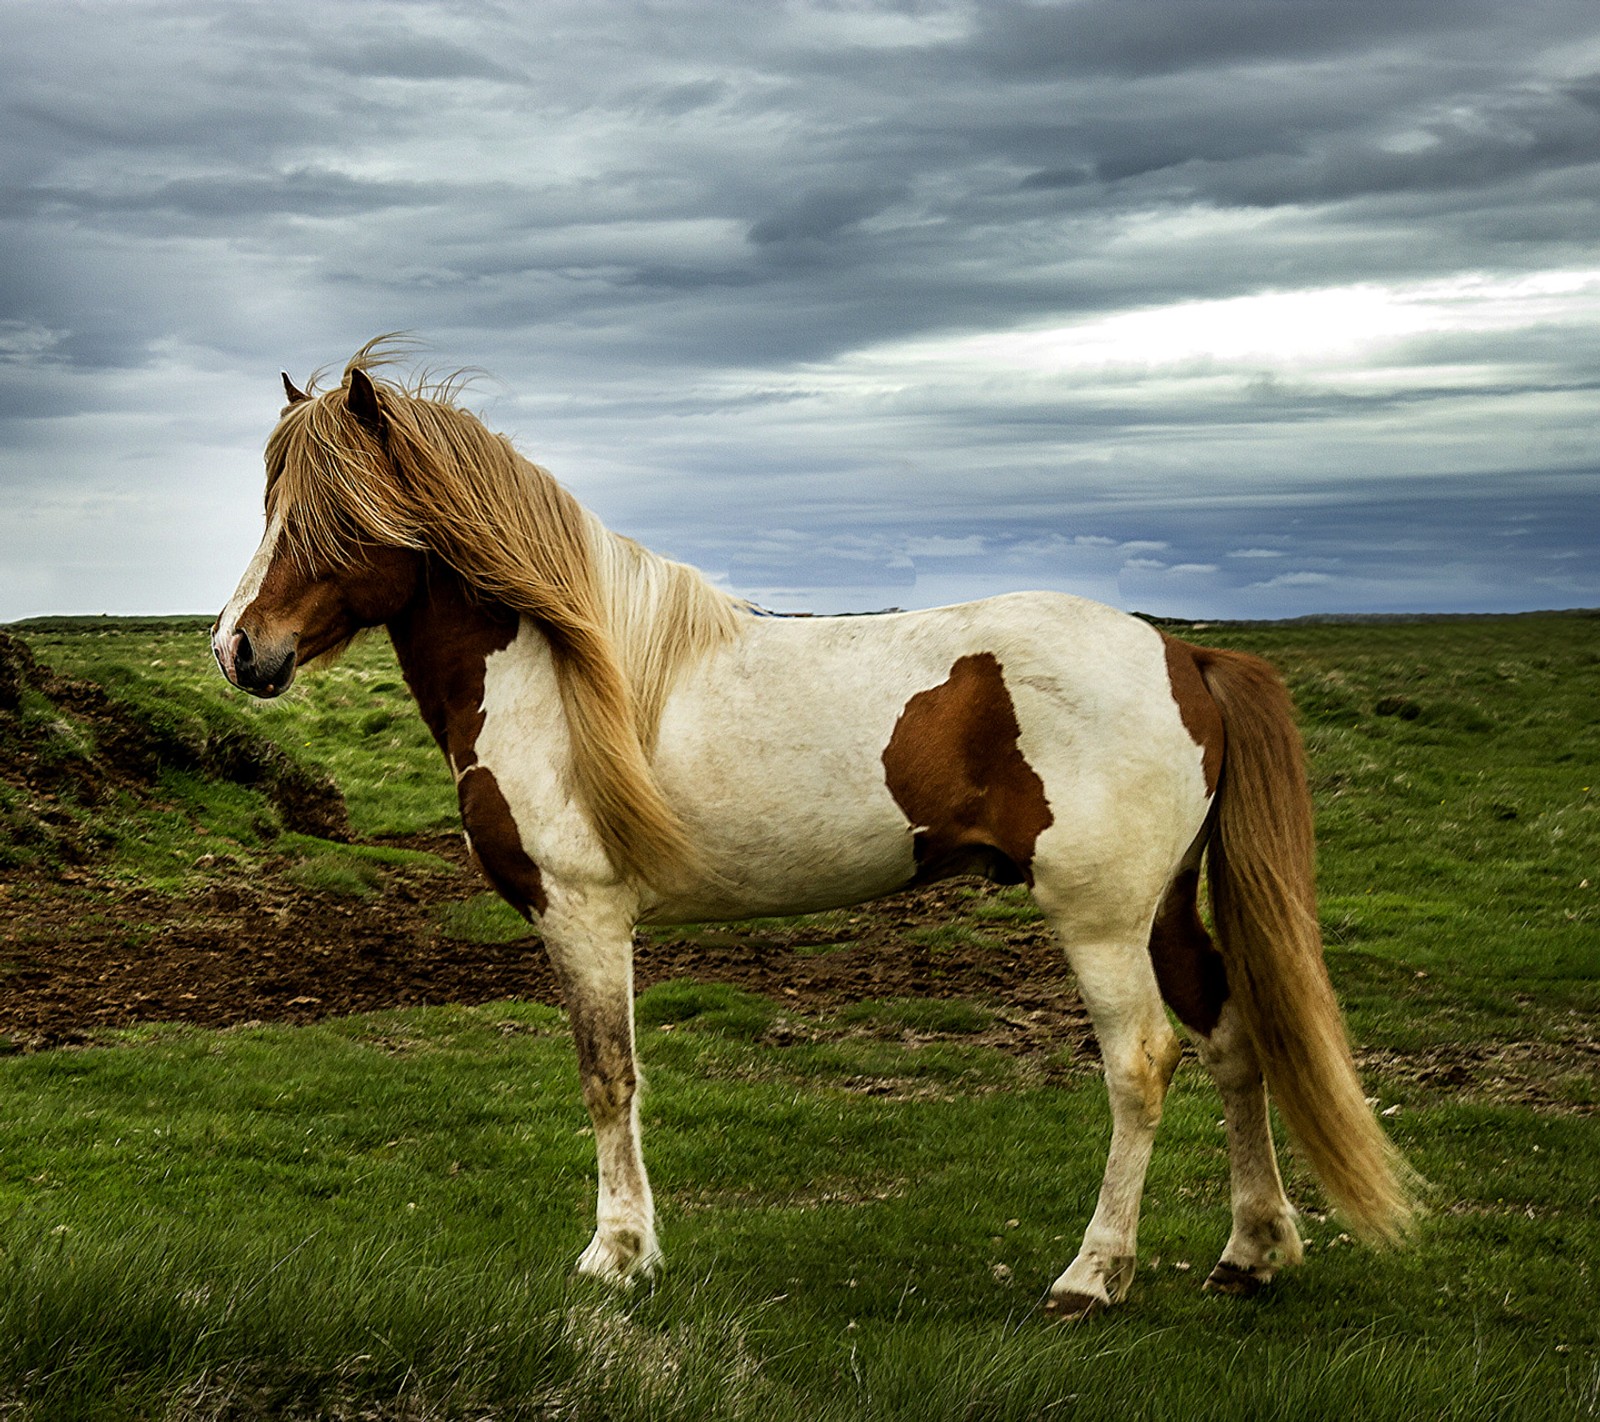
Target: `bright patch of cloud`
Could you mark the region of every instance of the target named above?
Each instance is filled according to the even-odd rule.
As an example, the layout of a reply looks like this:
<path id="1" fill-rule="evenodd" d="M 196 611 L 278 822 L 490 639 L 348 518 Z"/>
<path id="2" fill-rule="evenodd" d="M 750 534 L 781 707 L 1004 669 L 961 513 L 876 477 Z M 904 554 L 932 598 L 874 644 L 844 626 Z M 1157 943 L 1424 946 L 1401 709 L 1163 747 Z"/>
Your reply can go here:
<path id="1" fill-rule="evenodd" d="M 1313 571 L 1297 571 L 1276 576 L 1266 581 L 1250 584 L 1254 588 L 1305 587 L 1325 585 L 1335 580 L 1331 574 Z"/>
<path id="2" fill-rule="evenodd" d="M 869 362 L 905 366 L 989 367 L 1047 374 L 1089 370 L 1154 369 L 1206 362 L 1222 365 L 1308 367 L 1365 362 L 1413 337 L 1505 332 L 1559 323 L 1600 322 L 1600 269 L 1577 269 L 1504 277 L 1467 273 L 1421 282 L 1367 283 L 1175 303 L 1036 330 L 1016 330 L 885 346 L 867 354 Z"/>

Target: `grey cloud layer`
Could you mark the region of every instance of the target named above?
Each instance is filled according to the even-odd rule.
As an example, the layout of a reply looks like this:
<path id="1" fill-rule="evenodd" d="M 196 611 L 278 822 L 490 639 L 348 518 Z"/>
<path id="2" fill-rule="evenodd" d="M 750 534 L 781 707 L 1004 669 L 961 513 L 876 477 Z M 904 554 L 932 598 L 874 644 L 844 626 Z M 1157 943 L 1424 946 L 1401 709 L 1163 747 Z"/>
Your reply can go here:
<path id="1" fill-rule="evenodd" d="M 917 579 L 1036 573 L 1006 550 L 1091 513 L 1117 485 L 1171 553 L 1135 573 L 1197 579 L 1195 605 L 1349 595 L 1336 570 L 1295 564 L 1275 590 L 1227 552 L 1308 481 L 1359 525 L 1384 501 L 1384 430 L 1410 476 L 1426 443 L 1440 445 L 1436 478 L 1483 471 L 1442 412 L 1536 407 L 1541 458 L 1504 465 L 1510 500 L 1532 474 L 1581 466 L 1578 406 L 1600 379 L 1600 340 L 1592 329 L 1440 332 L 1403 353 L 1432 383 L 1343 385 L 1263 368 L 1254 385 L 1010 381 L 1006 374 L 920 386 L 903 373 L 843 390 L 840 363 L 902 343 L 1257 292 L 1593 266 L 1592 207 L 1600 155 L 1600 22 L 1590 1 L 1178 0 L 793 6 L 760 25 L 727 5 L 336 3 L 294 11 L 201 0 L 75 5 L 0 3 L 0 91 L 11 141 L 0 156 L 0 453 L 0 497 L 21 499 L 41 459 L 86 490 L 121 487 L 87 421 L 116 426 L 144 460 L 170 441 L 174 488 L 148 516 L 181 515 L 182 482 L 222 458 L 247 488 L 255 457 L 243 433 L 184 441 L 185 382 L 195 373 L 242 382 L 337 360 L 374 331 L 406 327 L 428 336 L 442 360 L 494 370 L 494 414 L 620 523 L 717 562 L 716 571 L 821 599 L 827 587 L 918 589 Z M 1446 513 L 1445 484 L 1406 484 L 1410 520 L 1439 511 L 1439 567 L 1503 568 L 1498 547 Z M 1235 520 L 1203 538 L 1171 515 L 1198 487 Z M 906 540 L 981 536 L 989 559 L 909 555 Z M 152 568 L 133 601 L 198 595 Z M 1349 450 L 1345 504 L 1324 465 Z M 1533 568 L 1511 599 L 1557 591 Z M 49 568 L 0 536 L 0 559 L 33 558 L 32 586 Z M 761 553 L 777 525 L 788 529 L 784 553 Z M 865 522 L 867 547 L 838 541 Z"/>

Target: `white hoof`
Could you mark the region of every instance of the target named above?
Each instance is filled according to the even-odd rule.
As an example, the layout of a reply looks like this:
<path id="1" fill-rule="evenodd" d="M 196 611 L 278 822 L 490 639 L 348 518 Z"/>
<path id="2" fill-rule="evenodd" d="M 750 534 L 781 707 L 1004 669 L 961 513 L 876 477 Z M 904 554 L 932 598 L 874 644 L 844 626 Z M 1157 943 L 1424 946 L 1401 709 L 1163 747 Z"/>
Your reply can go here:
<path id="1" fill-rule="evenodd" d="M 577 1273 L 626 1288 L 637 1280 L 654 1275 L 660 1267 L 662 1258 L 653 1229 L 628 1226 L 600 1227 L 577 1262 Z"/>
<path id="2" fill-rule="evenodd" d="M 1121 1301 L 1126 1296 L 1134 1275 L 1135 1261 L 1131 1255 L 1103 1258 L 1092 1253 L 1082 1253 L 1052 1285 L 1045 1307 L 1047 1313 L 1063 1319 L 1083 1318 Z"/>

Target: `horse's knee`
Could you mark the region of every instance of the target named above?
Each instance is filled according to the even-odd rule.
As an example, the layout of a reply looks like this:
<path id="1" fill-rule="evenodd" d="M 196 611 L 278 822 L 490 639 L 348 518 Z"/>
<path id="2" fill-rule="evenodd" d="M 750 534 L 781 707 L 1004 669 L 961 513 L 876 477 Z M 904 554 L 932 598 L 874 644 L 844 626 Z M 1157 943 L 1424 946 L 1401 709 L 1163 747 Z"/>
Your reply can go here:
<path id="1" fill-rule="evenodd" d="M 1144 1031 L 1105 1051 L 1105 1066 L 1108 1090 L 1115 1106 L 1130 1113 L 1143 1124 L 1153 1129 L 1160 1122 L 1166 1093 L 1181 1054 L 1181 1043 L 1163 1017 Z"/>
<path id="2" fill-rule="evenodd" d="M 584 1102 L 591 1114 L 605 1118 L 614 1117 L 628 1113 L 637 1091 L 637 1073 L 630 1057 L 626 1062 L 618 1064 L 607 1070 L 584 1071 L 582 1077 L 582 1090 Z"/>
<path id="3" fill-rule="evenodd" d="M 638 1074 L 630 1042 L 625 1039 L 619 1041 L 611 1034 L 592 1035 L 582 1031 L 578 1036 L 578 1059 L 584 1102 L 592 1114 L 605 1118 L 624 1114 L 630 1109 L 638 1088 Z"/>

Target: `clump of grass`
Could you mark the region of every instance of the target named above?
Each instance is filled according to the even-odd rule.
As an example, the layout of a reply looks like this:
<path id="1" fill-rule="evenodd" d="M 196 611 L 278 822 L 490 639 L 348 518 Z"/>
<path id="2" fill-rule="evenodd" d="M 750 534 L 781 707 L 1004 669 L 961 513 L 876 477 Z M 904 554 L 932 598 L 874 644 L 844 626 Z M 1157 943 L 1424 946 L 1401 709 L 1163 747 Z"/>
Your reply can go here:
<path id="1" fill-rule="evenodd" d="M 308 669 L 285 696 L 261 703 L 228 687 L 218 673 L 208 647 L 206 618 L 169 619 L 40 619 L 14 625 L 41 661 L 65 675 L 93 680 L 123 698 L 140 701 L 153 718 L 185 738 L 242 730 L 273 743 L 290 757 L 332 777 L 342 789 L 354 833 L 365 836 L 451 829 L 459 823 L 453 780 L 400 678 L 391 646 L 381 635 L 360 639 L 336 665 Z"/>
<path id="2" fill-rule="evenodd" d="M 944 951 L 959 948 L 973 948 L 988 951 L 1003 951 L 1005 946 L 1001 940 L 962 922 L 953 922 L 932 927 L 908 930 L 905 936 L 909 942 L 936 951 Z"/>
<path id="3" fill-rule="evenodd" d="M 335 855 L 325 855 L 303 861 L 287 870 L 286 877 L 294 884 L 307 890 L 364 898 L 375 896 L 382 892 L 383 876 L 376 866 L 357 859 Z"/>
<path id="4" fill-rule="evenodd" d="M 526 919 L 496 894 L 484 891 L 467 900 L 445 904 L 438 910 L 438 920 L 442 930 L 447 937 L 467 942 L 482 943 L 502 943 L 516 941 L 535 932 Z"/>
<path id="5" fill-rule="evenodd" d="M 977 888 L 968 893 L 965 912 L 971 917 L 982 922 L 1006 925 L 1014 925 L 1042 922 L 1043 916 L 1026 888 L 1007 886 L 989 892 Z"/>
<path id="6" fill-rule="evenodd" d="M 640 1028 L 684 1027 L 747 1040 L 757 1038 L 769 1028 L 779 1010 L 769 999 L 722 984 L 707 984 L 685 979 L 677 979 L 651 987 L 637 998 L 636 1020 Z"/>

